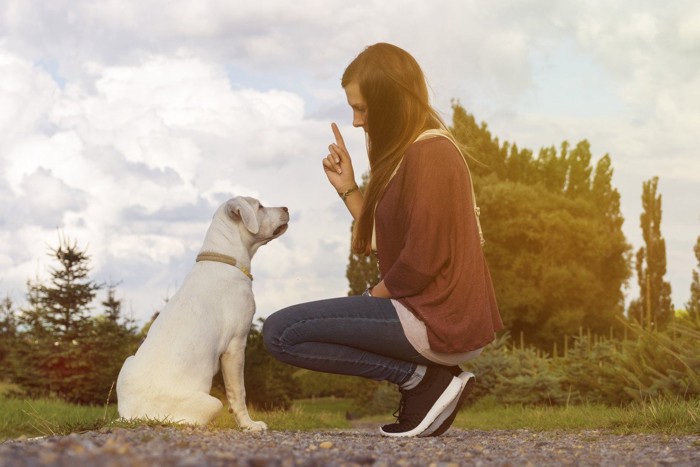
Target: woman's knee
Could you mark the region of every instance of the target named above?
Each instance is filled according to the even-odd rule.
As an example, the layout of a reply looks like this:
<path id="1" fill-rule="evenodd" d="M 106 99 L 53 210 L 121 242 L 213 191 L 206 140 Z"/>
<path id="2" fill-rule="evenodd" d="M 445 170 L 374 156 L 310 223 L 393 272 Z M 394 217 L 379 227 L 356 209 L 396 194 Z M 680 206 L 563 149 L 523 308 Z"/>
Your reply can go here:
<path id="1" fill-rule="evenodd" d="M 265 319 L 263 324 L 262 331 L 263 341 L 264 345 L 269 352 L 274 355 L 276 354 L 278 350 L 281 331 L 282 327 L 280 325 L 279 312 L 276 312 Z"/>

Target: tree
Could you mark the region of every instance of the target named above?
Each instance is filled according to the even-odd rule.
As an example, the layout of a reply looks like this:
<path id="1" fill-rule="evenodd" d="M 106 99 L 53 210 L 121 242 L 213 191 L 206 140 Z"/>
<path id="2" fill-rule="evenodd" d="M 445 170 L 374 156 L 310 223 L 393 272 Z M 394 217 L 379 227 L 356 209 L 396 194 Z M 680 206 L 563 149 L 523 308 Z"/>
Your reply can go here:
<path id="1" fill-rule="evenodd" d="M 601 246 L 599 268 L 596 272 L 605 302 L 616 307 L 620 315 L 624 310 L 624 297 L 622 286 L 626 284 L 631 274 L 631 246 L 627 241 L 622 230 L 624 219 L 620 210 L 620 193 L 612 184 L 613 169 L 610 156 L 606 154 L 596 163 L 591 189 L 590 199 L 596 208 L 596 212 L 604 230 L 607 243 Z M 589 323 L 583 323 L 588 327 L 596 327 Z"/>
<path id="2" fill-rule="evenodd" d="M 673 317 L 673 306 L 671 300 L 671 285 L 663 279 L 666 273 L 666 254 L 665 241 L 661 234 L 662 206 L 662 198 L 660 194 L 657 195 L 658 177 L 655 177 L 643 183 L 642 201 L 643 211 L 640 217 L 640 224 L 645 245 L 638 250 L 636 256 L 636 268 L 640 293 L 639 298 L 630 304 L 629 315 L 646 329 L 664 329 Z"/>
<path id="3" fill-rule="evenodd" d="M 137 327 L 133 318 L 124 316 L 122 312 L 122 302 L 116 298 L 116 285 L 110 284 L 107 289 L 107 298 L 100 303 L 103 307 L 103 314 L 91 319 L 93 331 L 90 336 L 91 351 L 91 364 L 92 368 L 90 381 L 94 392 L 104 396 L 102 402 L 106 401 L 108 392 L 110 402 L 116 401 L 116 391 L 109 391 L 115 383 L 120 369 L 125 359 L 136 351 L 141 340 L 137 333 Z"/>
<path id="4" fill-rule="evenodd" d="M 484 180 L 478 198 L 482 214 L 482 224 L 486 241 L 484 249 L 492 276 L 500 311 L 506 327 L 515 337 L 522 332 L 529 343 L 550 351 L 553 341 L 563 345 L 564 336 L 577 334 L 580 326 L 585 326 L 600 334 L 609 334 L 610 328 L 619 326 L 617 319 L 623 315 L 619 292 L 623 277 L 616 277 L 612 286 L 604 281 L 611 279 L 601 275 L 608 261 L 620 248 L 613 237 L 612 242 L 595 206 L 586 198 L 570 199 L 564 195 L 548 192 L 543 185 L 529 185 L 490 178 Z"/>
<path id="5" fill-rule="evenodd" d="M 694 248 L 694 252 L 698 265 L 698 269 L 692 271 L 692 280 L 690 288 L 691 295 L 686 307 L 689 315 L 692 320 L 696 321 L 700 320 L 700 236 L 698 236 Z"/>
<path id="6" fill-rule="evenodd" d="M 71 402 L 84 403 L 104 403 L 125 357 L 129 354 L 134 338 L 134 329 L 128 322 L 124 323 L 120 315 L 121 305 L 115 298 L 112 286 L 105 304 L 108 314 L 95 317 L 91 315 L 91 304 L 102 286 L 89 278 L 89 257 L 85 251 L 64 237 L 59 237 L 59 246 L 50 252 L 60 265 L 50 268 L 51 277 L 47 285 L 38 280 L 28 281 L 27 306 L 19 317 L 18 324 L 20 337 L 15 359 L 17 370 L 14 380 L 30 396 L 41 396 L 52 395 Z"/>
<path id="7" fill-rule="evenodd" d="M 379 281 L 379 273 L 377 259 L 374 254 L 367 256 L 357 254 L 350 250 L 348 265 L 346 269 L 346 276 L 349 282 L 349 288 L 348 295 L 361 295 L 368 287 L 376 285 Z M 368 173 L 362 175 L 362 183 L 359 190 L 364 191 L 368 180 Z M 351 228 L 351 232 L 354 225 Z"/>
<path id="8" fill-rule="evenodd" d="M 622 230 L 623 218 L 620 212 L 620 194 L 612 185 L 612 163 L 609 155 L 602 156 L 593 169 L 590 144 L 584 139 L 572 147 L 563 141 L 558 149 L 554 146 L 542 148 L 536 158 L 530 149 L 521 149 L 513 142 L 501 142 L 490 133 L 485 123 L 480 124 L 458 103 L 453 102 L 452 132 L 474 160 L 469 161 L 486 242 L 484 250 L 493 279 L 500 311 L 507 329 L 516 336 L 523 332 L 528 342 L 550 351 L 554 342 L 564 343 L 564 336 L 577 334 L 582 326 L 598 334 L 610 335 L 611 328 L 622 330 L 620 319 L 624 314 L 623 287 L 630 276 L 630 247 Z M 378 280 L 370 258 L 350 256 L 347 275 L 351 294 L 357 294 Z"/>
<path id="9" fill-rule="evenodd" d="M 28 300 L 30 307 L 24 311 L 31 319 L 31 323 L 24 322 L 39 331 L 49 333 L 61 342 L 69 342 L 83 335 L 90 311 L 90 304 L 103 286 L 89 279 L 89 257 L 86 252 L 80 249 L 75 241 L 71 244 L 65 237 L 59 237 L 59 247 L 50 251 L 50 256 L 54 257 L 59 263 L 59 267 L 50 269 L 51 275 L 50 283 L 45 285 L 37 281 L 28 283 Z"/>
<path id="10" fill-rule="evenodd" d="M 246 394 L 246 402 L 260 410 L 288 410 L 292 405 L 292 400 L 298 396 L 301 390 L 297 381 L 292 375 L 300 369 L 276 360 L 265 348 L 261 330 L 265 319 L 259 318 L 259 325 L 252 323 L 248 336 L 245 350 L 244 379 Z M 214 377 L 212 383 L 212 394 L 221 398 L 225 396 L 225 386 L 221 369 Z"/>
<path id="11" fill-rule="evenodd" d="M 591 176 L 591 159 L 590 144 L 585 139 L 577 144 L 575 148 L 569 153 L 566 159 L 568 163 L 568 173 L 565 193 L 569 197 L 574 198 L 589 195 L 591 187 L 590 174 Z"/>
<path id="12" fill-rule="evenodd" d="M 4 368 L 0 381 L 6 378 L 11 378 L 14 373 L 12 362 L 12 353 L 17 343 L 17 322 L 13 307 L 13 303 L 8 295 L 0 303 L 0 368 Z"/>

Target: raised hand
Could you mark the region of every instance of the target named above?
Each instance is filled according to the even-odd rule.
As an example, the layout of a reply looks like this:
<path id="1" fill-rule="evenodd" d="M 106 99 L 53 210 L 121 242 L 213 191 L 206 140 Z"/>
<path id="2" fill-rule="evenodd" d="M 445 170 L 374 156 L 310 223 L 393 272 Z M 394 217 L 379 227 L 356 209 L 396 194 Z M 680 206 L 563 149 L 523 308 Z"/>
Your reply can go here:
<path id="1" fill-rule="evenodd" d="M 335 143 L 328 145 L 329 153 L 323 160 L 323 167 L 327 177 L 332 186 L 340 193 L 344 192 L 356 185 L 353 166 L 342 136 L 336 124 L 332 123 L 331 127 L 335 138 Z"/>

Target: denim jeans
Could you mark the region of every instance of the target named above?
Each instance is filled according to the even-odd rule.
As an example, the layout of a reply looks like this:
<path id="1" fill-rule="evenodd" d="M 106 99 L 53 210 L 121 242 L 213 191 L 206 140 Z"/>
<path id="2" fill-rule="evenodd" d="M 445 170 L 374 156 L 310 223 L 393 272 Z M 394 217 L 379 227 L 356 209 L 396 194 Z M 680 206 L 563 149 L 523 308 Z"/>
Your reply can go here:
<path id="1" fill-rule="evenodd" d="M 266 318 L 263 327 L 264 343 L 269 352 L 279 360 L 299 367 L 324 372 L 359 376 L 375 380 L 385 380 L 399 385 L 407 381 L 416 369 L 417 364 L 435 365 L 417 352 L 406 338 L 396 311 L 390 299 L 361 296 L 350 296 L 299 304 L 281 310 Z"/>

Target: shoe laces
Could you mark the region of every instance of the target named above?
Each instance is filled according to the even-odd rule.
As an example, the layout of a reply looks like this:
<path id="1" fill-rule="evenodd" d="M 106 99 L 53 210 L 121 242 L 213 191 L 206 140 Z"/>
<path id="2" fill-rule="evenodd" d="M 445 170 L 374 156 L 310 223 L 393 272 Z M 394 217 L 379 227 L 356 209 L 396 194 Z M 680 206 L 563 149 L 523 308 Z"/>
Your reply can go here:
<path id="1" fill-rule="evenodd" d="M 399 389 L 401 394 L 401 398 L 399 403 L 399 407 L 398 407 L 391 416 L 395 417 L 397 422 L 400 422 L 402 417 L 405 406 L 406 397 L 405 396 L 405 390 L 401 389 Z"/>

